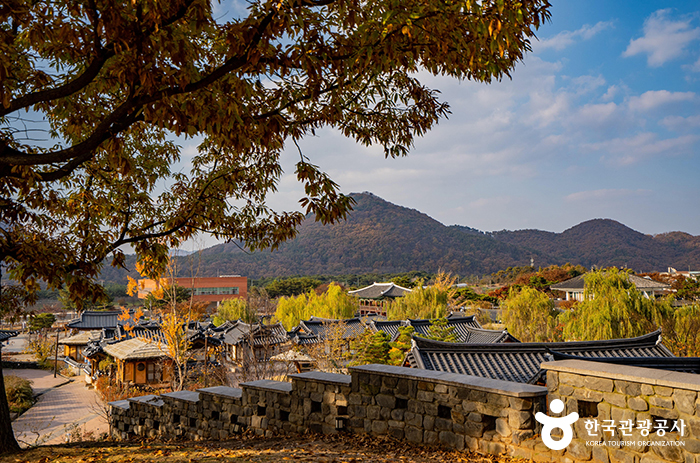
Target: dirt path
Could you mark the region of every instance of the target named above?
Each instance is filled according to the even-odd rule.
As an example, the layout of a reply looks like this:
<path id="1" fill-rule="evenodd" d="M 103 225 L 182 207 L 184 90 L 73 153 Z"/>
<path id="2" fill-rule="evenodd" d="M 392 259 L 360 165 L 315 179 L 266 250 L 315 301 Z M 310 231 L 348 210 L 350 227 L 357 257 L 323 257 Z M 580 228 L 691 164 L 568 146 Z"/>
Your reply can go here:
<path id="1" fill-rule="evenodd" d="M 12 423 L 16 438 L 22 447 L 39 444 L 52 444 L 64 442 L 67 433 L 74 432 L 79 428 L 81 433 L 90 432 L 97 436 L 108 431 L 108 425 L 100 414 L 99 399 L 95 391 L 87 388 L 82 380 L 76 377 L 71 381 L 61 377 L 54 379 L 52 373 L 41 370 L 3 370 L 4 375 L 13 374 L 33 380 L 33 390 L 42 392 L 35 405 Z"/>

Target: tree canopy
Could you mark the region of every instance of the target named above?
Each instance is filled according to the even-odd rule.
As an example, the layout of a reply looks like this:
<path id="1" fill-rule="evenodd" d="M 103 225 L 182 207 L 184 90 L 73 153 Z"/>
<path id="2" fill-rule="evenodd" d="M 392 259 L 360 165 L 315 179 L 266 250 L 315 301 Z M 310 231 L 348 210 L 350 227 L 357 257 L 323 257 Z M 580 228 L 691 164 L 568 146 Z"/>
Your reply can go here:
<path id="1" fill-rule="evenodd" d="M 298 212 L 275 212 L 265 205 L 267 194 L 274 190 L 282 172 L 279 158 L 284 147 L 324 127 L 332 127 L 363 144 L 380 144 L 389 157 L 405 155 L 415 139 L 448 113 L 448 105 L 418 80 L 419 71 L 487 82 L 507 76 L 528 49 L 535 30 L 549 17 L 548 0 L 464 0 L 455 2 L 318 0 L 251 1 L 246 14 L 228 19 L 216 19 L 209 0 L 47 1 L 10 0 L 0 7 L 0 148 L 0 256 L 11 277 L 34 290 L 39 279 L 56 288 L 65 284 L 76 297 L 103 294 L 94 279 L 107 255 L 115 266 L 124 262 L 123 245 L 132 245 L 153 278 L 163 272 L 168 250 L 202 231 L 242 241 L 250 248 L 274 246 L 291 237 L 306 212 L 315 214 L 316 219 L 326 223 L 344 217 L 353 202 L 339 191 L 339 186 L 301 154 L 295 174 L 306 190 Z M 182 160 L 182 150 L 172 136 L 199 137 L 199 152 L 191 159 L 191 173 L 173 167 Z M 38 134 L 32 121 L 45 121 Z"/>
<path id="2" fill-rule="evenodd" d="M 168 250 L 201 232 L 241 241 L 250 249 L 274 247 L 295 235 L 295 229 L 307 213 L 325 224 L 345 217 L 353 204 L 334 181 L 301 153 L 295 172 L 304 189 L 299 211 L 279 212 L 267 207 L 267 195 L 274 191 L 282 173 L 280 156 L 285 146 L 328 126 L 361 143 L 382 145 L 387 157 L 405 156 L 414 141 L 450 111 L 436 91 L 419 82 L 421 72 L 487 82 L 507 76 L 528 49 L 536 29 L 549 17 L 549 0 L 465 0 L 434 2 L 419 0 L 250 0 L 246 13 L 230 18 L 215 16 L 209 0 L 7 0 L 0 7 L 0 263 L 18 286 L 0 288 L 2 311 L 11 311 L 31 300 L 42 279 L 52 289 L 66 286 L 75 302 L 102 299 L 105 290 L 94 281 L 107 257 L 115 267 L 124 264 L 124 247 L 132 246 L 150 278 L 159 278 L 168 262 Z M 195 137 L 199 144 L 188 171 L 178 168 L 184 153 L 173 137 Z"/>

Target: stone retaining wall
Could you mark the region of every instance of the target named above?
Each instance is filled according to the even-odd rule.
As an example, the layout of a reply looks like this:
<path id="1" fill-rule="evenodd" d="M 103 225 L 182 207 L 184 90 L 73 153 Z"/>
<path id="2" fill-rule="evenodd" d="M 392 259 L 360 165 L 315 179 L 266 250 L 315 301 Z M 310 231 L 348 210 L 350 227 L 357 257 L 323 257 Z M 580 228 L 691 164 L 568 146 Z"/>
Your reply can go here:
<path id="1" fill-rule="evenodd" d="M 247 428 L 258 434 L 319 432 L 328 434 L 341 432 L 385 435 L 419 444 L 435 444 L 487 454 L 502 454 L 539 461 L 622 463 L 700 463 L 700 376 L 689 374 L 574 360 L 566 360 L 542 364 L 547 371 L 547 388 L 543 387 L 440 372 L 379 365 L 352 367 L 349 375 L 310 372 L 291 376 L 291 383 L 263 380 L 241 384 L 241 389 L 219 387 L 142 397 L 112 403 L 111 431 L 116 438 L 141 437 L 185 438 L 193 440 L 226 439 Z M 575 412 L 581 416 L 573 425 L 573 440 L 564 450 L 552 451 L 544 444 L 540 434 L 542 427 L 534 417 L 539 411 L 555 418 Z M 600 427 L 608 420 L 635 424 L 628 436 L 616 429 L 613 435 L 598 429 L 598 436 L 589 436 L 587 427 L 597 420 Z M 660 437 L 654 428 L 646 437 L 637 422 L 667 419 L 669 427 Z M 547 411 L 547 403 L 560 398 L 566 405 L 561 415 Z M 683 423 L 683 435 L 670 427 L 674 420 Z M 562 432 L 552 434 L 555 440 L 561 439 Z M 648 441 L 670 442 L 663 446 Z"/>
<path id="2" fill-rule="evenodd" d="M 183 438 L 194 440 L 225 439 L 246 428 L 258 434 L 319 432 L 324 433 L 352 432 L 386 435 L 416 443 L 438 444 L 457 449 L 466 449 L 487 453 L 506 453 L 517 456 L 530 455 L 536 443 L 537 424 L 533 417 L 534 413 L 545 410 L 546 388 L 455 374 L 380 365 L 368 365 L 350 368 L 350 376 L 315 372 L 291 375 L 292 383 L 265 380 L 243 383 L 240 389 L 220 387 L 168 393 L 160 396 L 146 396 L 112 403 L 111 425 L 112 433 L 116 438 L 145 437 Z"/>
<path id="3" fill-rule="evenodd" d="M 573 360 L 543 363 L 542 368 L 547 369 L 547 385 L 550 393 L 549 400 L 560 399 L 566 404 L 563 414 L 578 413 L 579 418 L 573 427 L 573 441 L 563 453 L 564 458 L 580 461 L 593 461 L 605 463 L 652 463 L 667 462 L 690 463 L 700 462 L 700 404 L 698 393 L 700 386 L 700 375 Z M 672 430 L 674 422 L 678 429 Z M 666 429 L 660 429 L 665 423 Z"/>

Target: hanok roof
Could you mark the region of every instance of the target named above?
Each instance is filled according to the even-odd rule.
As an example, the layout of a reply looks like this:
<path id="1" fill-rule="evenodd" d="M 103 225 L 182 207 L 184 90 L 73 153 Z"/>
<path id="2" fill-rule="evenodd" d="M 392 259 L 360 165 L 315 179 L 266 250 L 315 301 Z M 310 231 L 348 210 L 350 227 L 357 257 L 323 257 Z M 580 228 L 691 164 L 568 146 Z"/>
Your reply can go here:
<path id="1" fill-rule="evenodd" d="M 371 285 L 357 290 L 349 291 L 348 294 L 363 299 L 374 299 L 391 298 L 402 297 L 407 293 L 411 292 L 411 289 L 405 288 L 392 283 L 376 283 L 376 282 Z"/>
<path id="2" fill-rule="evenodd" d="M 282 344 L 289 341 L 289 336 L 280 323 L 272 325 L 248 324 L 238 319 L 238 321 L 229 323 L 221 338 L 223 343 L 231 345 L 236 345 L 249 340 L 252 334 L 253 346 L 261 346 Z"/>
<path id="3" fill-rule="evenodd" d="M 59 341 L 59 344 L 66 345 L 74 345 L 78 346 L 83 345 L 87 345 L 91 341 L 99 340 L 102 336 L 102 332 L 97 330 L 90 331 L 81 331 L 74 335 L 63 339 Z"/>
<path id="4" fill-rule="evenodd" d="M 361 318 L 341 319 L 343 320 L 325 319 L 312 316 L 310 320 L 301 321 L 299 325 L 304 334 L 316 336 L 321 339 L 326 339 L 332 329 L 336 326 L 342 326 L 342 338 L 345 339 L 355 338 L 362 334 L 367 329 L 367 325 L 363 322 Z"/>
<path id="5" fill-rule="evenodd" d="M 67 323 L 66 327 L 70 329 L 89 330 L 109 328 L 115 328 L 119 325 L 125 323 L 118 318 L 122 315 L 122 311 L 85 311 L 80 314 L 79 318 L 72 320 Z M 133 315 L 133 310 L 129 312 Z"/>
<path id="6" fill-rule="evenodd" d="M 447 326 L 452 328 L 459 342 L 464 343 L 480 343 L 482 344 L 508 342 L 520 342 L 506 331 L 508 330 L 491 330 L 483 329 L 476 319 L 474 315 L 471 316 L 447 318 Z M 422 320 L 408 320 L 407 324 L 414 327 L 415 335 L 424 337 L 428 335 L 432 324 L 431 320 L 420 319 Z"/>
<path id="7" fill-rule="evenodd" d="M 160 343 L 147 341 L 139 338 L 133 338 L 102 346 L 104 352 L 115 358 L 122 360 L 132 360 L 158 358 L 167 357 L 165 348 Z"/>
<path id="8" fill-rule="evenodd" d="M 630 274 L 628 276 L 630 282 L 634 284 L 640 291 L 661 291 L 670 289 L 670 285 L 645 278 L 643 278 Z M 587 274 L 584 274 L 550 286 L 552 290 L 575 292 L 583 292 L 585 288 L 585 278 Z"/>
<path id="9" fill-rule="evenodd" d="M 660 330 L 635 338 L 596 341 L 545 343 L 506 343 L 484 344 L 448 343 L 414 337 L 414 346 L 408 354 L 406 361 L 411 367 L 525 383 L 536 383 L 541 378 L 540 363 L 551 359 L 551 350 L 571 354 L 587 358 L 616 358 L 629 357 L 652 358 L 668 358 L 674 356 L 661 342 Z"/>
<path id="10" fill-rule="evenodd" d="M 18 331 L 4 330 L 0 330 L 0 342 L 4 342 L 12 337 L 16 336 L 20 333 Z"/>

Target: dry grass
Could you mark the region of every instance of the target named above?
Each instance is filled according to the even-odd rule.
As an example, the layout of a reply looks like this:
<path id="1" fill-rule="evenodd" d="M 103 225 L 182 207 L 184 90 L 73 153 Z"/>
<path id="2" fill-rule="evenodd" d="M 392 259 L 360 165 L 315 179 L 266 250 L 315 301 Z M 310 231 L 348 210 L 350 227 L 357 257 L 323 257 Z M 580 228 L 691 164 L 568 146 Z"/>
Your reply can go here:
<path id="1" fill-rule="evenodd" d="M 123 463 L 159 462 L 176 463 L 263 462 L 267 463 L 288 461 L 307 462 L 348 463 L 372 462 L 383 463 L 440 463 L 463 462 L 486 463 L 508 463 L 516 460 L 471 454 L 466 452 L 450 451 L 434 447 L 416 446 L 390 439 L 365 436 L 324 436 L 318 435 L 263 438 L 244 435 L 238 439 L 221 442 L 191 443 L 166 443 L 154 441 L 135 443 L 94 442 L 41 447 L 0 458 L 0 463 L 89 463 L 106 462 Z"/>

